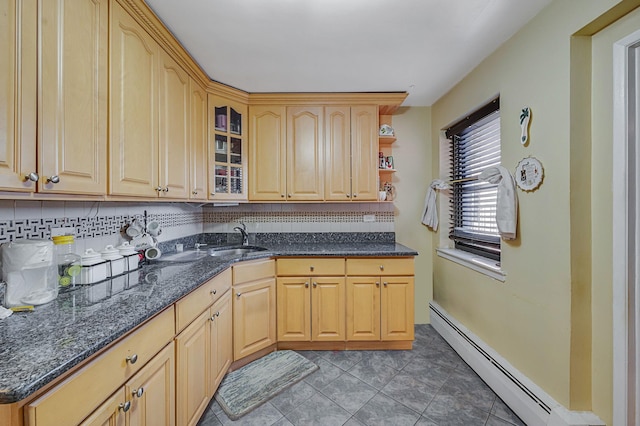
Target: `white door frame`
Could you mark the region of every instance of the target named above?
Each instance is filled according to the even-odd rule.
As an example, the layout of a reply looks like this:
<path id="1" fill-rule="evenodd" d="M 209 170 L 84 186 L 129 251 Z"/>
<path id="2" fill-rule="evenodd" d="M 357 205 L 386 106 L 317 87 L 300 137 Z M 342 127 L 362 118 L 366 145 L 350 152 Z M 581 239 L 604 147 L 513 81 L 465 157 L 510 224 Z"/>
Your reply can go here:
<path id="1" fill-rule="evenodd" d="M 640 425 L 640 394 L 638 364 L 640 341 L 639 335 L 640 314 L 640 273 L 638 273 L 640 249 L 639 235 L 640 187 L 637 183 L 640 178 L 638 155 L 640 151 L 640 106 L 637 101 L 640 88 L 640 29 L 617 42 L 613 46 L 614 95 L 613 122 L 613 256 L 613 413 L 614 426 Z"/>

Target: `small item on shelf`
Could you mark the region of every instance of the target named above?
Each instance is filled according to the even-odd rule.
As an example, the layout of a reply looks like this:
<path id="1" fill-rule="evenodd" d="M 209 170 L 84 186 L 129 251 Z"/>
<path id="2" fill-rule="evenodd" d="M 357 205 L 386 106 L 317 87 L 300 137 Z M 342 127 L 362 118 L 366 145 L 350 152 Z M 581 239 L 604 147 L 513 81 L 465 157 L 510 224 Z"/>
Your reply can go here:
<path id="1" fill-rule="evenodd" d="M 379 133 L 380 136 L 394 136 L 394 130 L 391 126 L 387 124 L 383 124 L 380 128 Z"/>
<path id="2" fill-rule="evenodd" d="M 393 201 L 395 196 L 395 187 L 390 183 L 392 182 L 385 182 L 383 186 L 383 188 L 386 193 L 386 200 L 389 201 Z"/>
<path id="3" fill-rule="evenodd" d="M 394 165 L 394 161 L 393 156 L 387 156 L 386 159 L 386 168 L 389 169 L 395 169 Z"/>

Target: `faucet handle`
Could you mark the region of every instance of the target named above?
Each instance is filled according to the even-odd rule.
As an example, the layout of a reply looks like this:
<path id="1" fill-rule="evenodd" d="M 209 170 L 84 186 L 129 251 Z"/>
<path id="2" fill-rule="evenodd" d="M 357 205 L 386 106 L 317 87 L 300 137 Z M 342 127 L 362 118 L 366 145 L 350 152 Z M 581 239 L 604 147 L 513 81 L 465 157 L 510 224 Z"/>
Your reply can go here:
<path id="1" fill-rule="evenodd" d="M 242 228 L 245 232 L 246 230 L 246 224 L 244 222 L 240 221 L 237 222 L 242 226 Z"/>
<path id="2" fill-rule="evenodd" d="M 207 246 L 207 244 L 203 243 L 197 243 L 197 241 L 194 245 L 195 249 L 197 250 L 201 247 Z"/>

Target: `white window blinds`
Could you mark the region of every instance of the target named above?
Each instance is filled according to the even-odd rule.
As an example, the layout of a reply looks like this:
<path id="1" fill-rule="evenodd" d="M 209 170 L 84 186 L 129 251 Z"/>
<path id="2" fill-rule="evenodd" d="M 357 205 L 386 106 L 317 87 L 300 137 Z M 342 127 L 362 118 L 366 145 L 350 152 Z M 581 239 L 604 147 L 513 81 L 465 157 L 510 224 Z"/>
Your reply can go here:
<path id="1" fill-rule="evenodd" d="M 500 239 L 496 223 L 496 209 L 497 185 L 474 180 L 486 168 L 500 164 L 501 160 L 499 103 L 494 101 L 495 106 L 488 114 L 470 123 L 466 121 L 464 126 L 453 126 L 461 130 L 451 134 L 451 175 L 453 195 L 450 201 L 450 214 L 451 224 L 449 237 L 454 241 L 456 248 L 481 255 L 496 260 L 500 260 Z"/>

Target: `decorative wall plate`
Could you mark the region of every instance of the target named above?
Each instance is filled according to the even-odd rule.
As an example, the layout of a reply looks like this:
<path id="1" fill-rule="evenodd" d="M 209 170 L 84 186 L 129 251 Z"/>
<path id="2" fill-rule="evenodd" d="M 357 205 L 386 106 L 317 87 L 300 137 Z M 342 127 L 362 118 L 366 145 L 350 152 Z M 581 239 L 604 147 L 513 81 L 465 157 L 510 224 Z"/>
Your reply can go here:
<path id="1" fill-rule="evenodd" d="M 539 160 L 533 157 L 526 157 L 519 161 L 515 169 L 514 177 L 517 185 L 521 190 L 528 191 L 533 191 L 539 187 L 543 181 L 544 175 L 543 167 Z"/>

